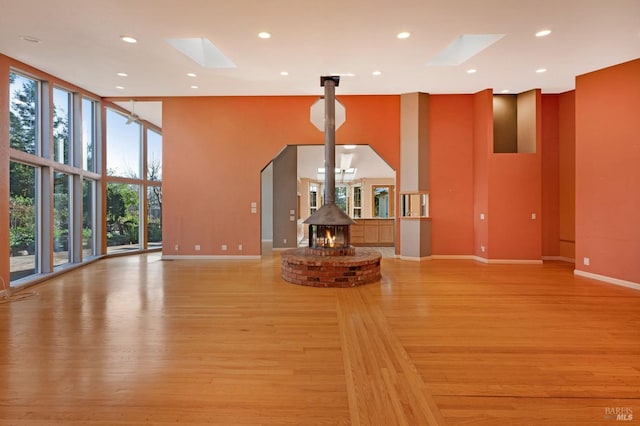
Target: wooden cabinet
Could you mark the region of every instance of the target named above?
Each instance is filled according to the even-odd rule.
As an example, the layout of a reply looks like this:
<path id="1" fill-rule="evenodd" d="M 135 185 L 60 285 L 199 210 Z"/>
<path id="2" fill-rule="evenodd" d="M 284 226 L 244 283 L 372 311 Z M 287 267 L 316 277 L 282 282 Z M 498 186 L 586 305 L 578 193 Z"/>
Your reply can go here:
<path id="1" fill-rule="evenodd" d="M 395 242 L 394 237 L 394 229 L 395 219 L 357 219 L 355 224 L 350 227 L 351 237 L 351 244 L 354 246 L 394 246 Z"/>
<path id="2" fill-rule="evenodd" d="M 351 244 L 354 245 L 358 245 L 364 243 L 364 226 L 359 225 L 355 224 L 350 227 L 350 236 Z"/>
<path id="3" fill-rule="evenodd" d="M 379 229 L 379 242 L 385 244 L 389 243 L 394 244 L 394 226 L 393 222 L 388 224 L 388 223 L 380 224 Z"/>

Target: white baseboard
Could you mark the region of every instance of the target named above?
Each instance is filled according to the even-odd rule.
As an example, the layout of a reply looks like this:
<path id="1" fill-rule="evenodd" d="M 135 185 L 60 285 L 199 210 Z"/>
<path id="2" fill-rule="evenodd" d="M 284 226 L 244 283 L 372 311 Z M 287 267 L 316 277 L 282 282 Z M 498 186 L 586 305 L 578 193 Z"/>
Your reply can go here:
<path id="1" fill-rule="evenodd" d="M 431 260 L 432 258 L 432 256 L 419 257 L 405 256 L 400 255 L 396 257 L 400 259 L 400 260 L 413 261 L 422 261 Z"/>
<path id="2" fill-rule="evenodd" d="M 616 285 L 634 289 L 636 290 L 640 290 L 640 283 L 636 283 L 629 281 L 614 278 L 597 274 L 587 272 L 575 269 L 574 271 L 574 275 L 592 279 Z"/>
<path id="3" fill-rule="evenodd" d="M 451 258 L 468 259 L 477 261 L 482 263 L 491 264 L 543 264 L 542 260 L 515 259 L 490 259 L 475 255 L 465 255 L 457 257 L 449 257 Z"/>
<path id="4" fill-rule="evenodd" d="M 400 260 L 418 261 L 425 260 L 472 260 L 489 264 L 543 264 L 542 260 L 513 259 L 489 259 L 474 255 L 433 255 L 425 257 L 412 257 L 399 255 Z"/>
<path id="5" fill-rule="evenodd" d="M 542 260 L 557 261 L 561 261 L 569 263 L 574 263 L 575 265 L 575 259 L 566 257 L 558 256 L 542 256 Z"/>
<path id="6" fill-rule="evenodd" d="M 484 259 L 490 264 L 543 264 L 543 260 L 530 259 L 532 260 L 524 259 Z"/>
<path id="7" fill-rule="evenodd" d="M 476 260 L 483 259 L 473 255 L 432 255 L 431 258 L 435 260 L 435 259 L 454 260 Z"/>
<path id="8" fill-rule="evenodd" d="M 258 255 L 163 255 L 161 259 L 164 260 L 260 260 L 262 256 Z"/>

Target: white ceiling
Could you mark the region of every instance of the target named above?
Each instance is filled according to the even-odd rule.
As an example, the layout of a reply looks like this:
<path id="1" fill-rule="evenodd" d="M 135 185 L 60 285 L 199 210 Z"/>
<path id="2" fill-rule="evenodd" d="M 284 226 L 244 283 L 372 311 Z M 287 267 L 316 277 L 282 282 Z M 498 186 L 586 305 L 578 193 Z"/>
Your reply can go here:
<path id="1" fill-rule="evenodd" d="M 339 168 L 341 165 L 342 154 L 351 155 L 350 167 L 357 168 L 355 180 L 359 180 L 369 178 L 395 178 L 395 172 L 369 145 L 356 145 L 354 149 L 346 149 L 344 145 L 337 145 L 335 149 L 336 155 L 335 166 Z M 297 149 L 298 176 L 311 179 L 317 179 L 317 167 L 324 167 L 324 146 L 320 145 L 301 146 Z M 336 183 L 340 183 L 339 175 L 336 175 Z"/>
<path id="2" fill-rule="evenodd" d="M 308 0 L 241 0 L 227 1 L 205 0 L 0 0 L 0 52 L 43 70 L 104 97 L 132 98 L 171 96 L 237 95 L 320 95 L 319 76 L 333 73 L 354 73 L 352 77 L 343 76 L 337 94 L 398 94 L 418 91 L 432 93 L 472 93 L 487 88 L 519 92 L 539 87 L 547 94 L 574 89 L 574 76 L 640 57 L 640 0 L 342 0 L 312 2 Z M 485 50 L 458 66 L 427 66 L 428 62 L 461 34 L 506 34 L 503 38 Z M 238 66 L 231 69 L 204 69 L 173 48 L 165 38 L 206 37 Z M 537 39 L 533 33 L 544 28 L 552 29 L 552 35 Z M 120 35 L 134 35 L 139 43 L 129 44 L 120 41 Z M 259 31 L 271 31 L 272 39 L 264 40 L 256 36 Z M 400 31 L 411 31 L 411 37 L 402 41 L 395 36 Z M 42 43 L 27 43 L 20 36 L 37 37 Z M 537 68 L 547 68 L 547 73 L 535 73 Z M 117 77 L 118 72 L 128 72 L 128 77 Z M 187 77 L 188 72 L 196 72 L 197 78 Z M 476 74 L 467 74 L 469 68 L 477 69 Z"/>

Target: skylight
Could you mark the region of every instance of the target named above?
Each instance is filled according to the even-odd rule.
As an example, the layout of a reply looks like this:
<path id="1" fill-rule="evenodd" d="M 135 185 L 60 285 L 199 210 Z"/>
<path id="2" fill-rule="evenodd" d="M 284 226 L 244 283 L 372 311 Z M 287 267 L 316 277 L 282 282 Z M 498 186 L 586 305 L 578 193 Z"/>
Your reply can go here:
<path id="1" fill-rule="evenodd" d="M 463 34 L 458 37 L 428 63 L 429 66 L 456 66 L 461 64 L 490 46 L 506 35 L 504 34 Z"/>
<path id="2" fill-rule="evenodd" d="M 166 39 L 167 42 L 182 53 L 190 58 L 203 67 L 208 68 L 234 68 L 237 66 L 228 58 L 209 40 L 205 38 L 178 38 L 174 39 Z"/>

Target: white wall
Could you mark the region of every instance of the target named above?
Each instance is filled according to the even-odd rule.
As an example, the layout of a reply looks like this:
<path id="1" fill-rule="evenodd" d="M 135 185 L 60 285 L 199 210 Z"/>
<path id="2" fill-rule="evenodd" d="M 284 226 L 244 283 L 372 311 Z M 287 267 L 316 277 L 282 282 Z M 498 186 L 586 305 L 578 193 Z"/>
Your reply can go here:
<path id="1" fill-rule="evenodd" d="M 261 213 L 262 217 L 262 232 L 261 237 L 262 241 L 273 241 L 273 161 L 262 171 L 261 178 L 261 205 L 262 209 Z"/>

